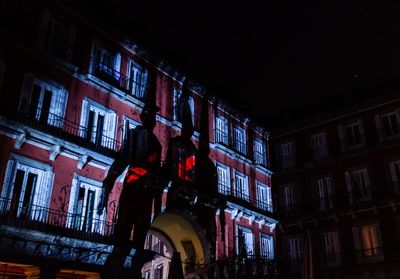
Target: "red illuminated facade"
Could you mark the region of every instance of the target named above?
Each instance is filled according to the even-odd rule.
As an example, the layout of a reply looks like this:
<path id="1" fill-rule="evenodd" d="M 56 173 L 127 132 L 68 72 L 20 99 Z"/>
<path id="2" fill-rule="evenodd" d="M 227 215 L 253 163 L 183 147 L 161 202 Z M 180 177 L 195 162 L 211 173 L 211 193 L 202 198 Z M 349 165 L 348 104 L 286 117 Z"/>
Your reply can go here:
<path id="1" fill-rule="evenodd" d="M 107 32 L 99 28 L 87 17 L 58 1 L 42 1 L 38 3 L 6 0 L 0 2 L 0 31 L 3 42 L 0 46 L 0 185 L 0 273 L 9 278 L 101 278 L 103 266 L 112 249 L 112 240 L 119 197 L 125 172 L 119 177 L 109 199 L 106 211 L 99 215 L 97 209 L 103 189 L 102 183 L 129 130 L 141 124 L 140 114 L 143 109 L 149 68 L 155 69 L 156 105 L 160 108 L 154 133 L 162 145 L 162 161 L 166 160 L 167 150 L 170 139 L 180 134 L 183 125 L 177 116 L 177 103 L 182 90 L 187 90 L 195 130 L 191 140 L 199 150 L 204 150 L 199 141 L 206 139 L 208 151 L 207 156 L 215 168 L 218 181 L 216 189 L 206 190 L 209 185 L 200 185 L 201 199 L 191 201 L 194 206 L 204 206 L 204 212 L 177 205 L 172 211 L 166 208 L 169 185 L 156 185 L 163 189 L 161 214 L 154 218 L 144 248 L 158 252 L 154 263 L 143 266 L 143 278 L 166 278 L 169 261 L 173 251 L 180 252 L 185 278 L 222 278 L 236 274 L 257 274 L 258 278 L 276 277 L 274 244 L 276 219 L 273 210 L 268 150 L 268 131 L 196 82 L 163 60 L 151 56 L 128 38 L 117 39 L 112 32 Z M 179 167 L 178 172 L 187 183 L 193 182 L 195 166 L 204 159 L 188 156 Z M 200 129 L 201 113 L 206 109 L 207 134 Z"/>
<path id="2" fill-rule="evenodd" d="M 324 114 L 288 125 L 284 128 L 271 132 L 271 148 L 273 156 L 274 175 L 273 180 L 280 223 L 277 229 L 277 252 L 280 256 L 280 275 L 284 278 L 301 278 L 303 265 L 312 262 L 317 278 L 395 278 L 399 276 L 400 221 L 398 212 L 399 202 L 400 161 L 400 100 L 397 87 L 386 82 L 381 86 L 365 86 L 363 94 L 370 97 L 357 100 L 340 108 L 332 109 Z M 307 257 L 305 251 L 312 249 L 314 257 Z M 308 234 L 312 241 L 305 241 Z M 349 94 L 345 99 L 352 100 Z"/>

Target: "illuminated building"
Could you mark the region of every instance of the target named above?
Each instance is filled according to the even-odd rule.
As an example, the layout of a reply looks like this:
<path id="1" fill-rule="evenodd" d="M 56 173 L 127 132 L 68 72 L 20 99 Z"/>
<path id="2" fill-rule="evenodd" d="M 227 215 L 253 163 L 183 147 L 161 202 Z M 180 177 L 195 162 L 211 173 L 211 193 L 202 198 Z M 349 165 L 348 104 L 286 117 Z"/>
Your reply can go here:
<path id="1" fill-rule="evenodd" d="M 0 90 L 2 99 L 0 121 L 0 188 L 0 276 L 7 278 L 100 278 L 105 261 L 111 252 L 116 210 L 122 185 L 122 175 L 111 194 L 107 210 L 98 215 L 96 208 L 103 190 L 102 182 L 130 128 L 140 125 L 139 115 L 144 105 L 149 67 L 156 69 L 156 104 L 162 109 L 158 112 L 155 133 L 162 145 L 164 159 L 169 140 L 180 133 L 182 126 L 175 109 L 184 84 L 188 93 L 195 131 L 191 140 L 200 148 L 199 143 L 204 135 L 209 149 L 208 157 L 217 169 L 218 184 L 213 195 L 206 191 L 197 203 L 205 207 L 204 215 L 187 207 L 176 206 L 172 212 L 165 209 L 169 185 L 156 185 L 164 189 L 162 213 L 153 220 L 145 247 L 160 253 L 153 261 L 155 268 L 148 264 L 144 265 L 143 276 L 159 276 L 168 274 L 168 263 L 173 251 L 179 252 L 187 279 L 207 275 L 211 278 L 226 268 L 226 274 L 252 272 L 269 279 L 275 273 L 274 260 L 274 240 L 276 220 L 273 211 L 268 151 L 268 131 L 215 95 L 209 93 L 205 108 L 203 100 L 207 89 L 162 60 L 154 58 L 129 39 L 116 39 L 113 34 L 100 29 L 87 17 L 58 1 L 27 2 L 6 0 L 0 2 L 0 30 L 3 39 L 0 48 Z M 208 134 L 200 133 L 200 115 L 206 109 Z M 186 163 L 191 166 L 195 162 L 190 157 Z M 220 227 L 223 218 L 226 225 Z"/>

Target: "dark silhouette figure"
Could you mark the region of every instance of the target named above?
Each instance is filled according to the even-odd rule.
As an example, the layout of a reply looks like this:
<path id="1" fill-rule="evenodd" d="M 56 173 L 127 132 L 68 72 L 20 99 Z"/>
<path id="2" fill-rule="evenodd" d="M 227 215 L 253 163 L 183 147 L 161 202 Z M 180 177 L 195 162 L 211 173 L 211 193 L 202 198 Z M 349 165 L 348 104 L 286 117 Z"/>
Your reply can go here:
<path id="1" fill-rule="evenodd" d="M 103 182 L 104 189 L 103 196 L 98 206 L 98 211 L 100 215 L 108 203 L 108 196 L 112 189 L 117 178 L 128 166 L 128 170 L 124 179 L 122 191 L 120 195 L 117 221 L 114 233 L 114 248 L 112 253 L 108 258 L 106 264 L 106 268 L 108 272 L 107 278 L 124 278 L 124 275 L 119 275 L 118 272 L 123 272 L 125 259 L 130 252 L 132 245 L 136 250 L 135 254 L 132 260 L 132 269 L 129 273 L 131 278 L 141 278 L 141 269 L 143 264 L 150 259 L 145 259 L 143 249 L 146 235 L 151 223 L 151 217 L 154 199 L 155 208 L 161 204 L 161 198 L 162 190 L 159 186 L 161 153 L 162 149 L 161 145 L 157 137 L 153 134 L 153 130 L 156 124 L 156 112 L 160 109 L 149 101 L 149 97 L 146 104 L 140 115 L 142 125 L 128 131 L 127 136 L 122 147 Z M 131 242 L 131 236 L 133 228 L 133 237 Z M 152 93 L 149 89 L 148 94 Z"/>
<path id="2" fill-rule="evenodd" d="M 192 116 L 186 92 L 184 91 L 181 96 L 178 103 L 179 118 L 182 123 L 182 127 L 181 134 L 169 140 L 165 164 L 165 171 L 167 178 L 171 182 L 168 192 L 166 209 L 171 209 L 177 206 L 181 208 L 192 205 L 196 202 L 197 198 L 195 186 L 195 170 L 198 151 L 191 139 L 194 131 L 192 120 Z"/>

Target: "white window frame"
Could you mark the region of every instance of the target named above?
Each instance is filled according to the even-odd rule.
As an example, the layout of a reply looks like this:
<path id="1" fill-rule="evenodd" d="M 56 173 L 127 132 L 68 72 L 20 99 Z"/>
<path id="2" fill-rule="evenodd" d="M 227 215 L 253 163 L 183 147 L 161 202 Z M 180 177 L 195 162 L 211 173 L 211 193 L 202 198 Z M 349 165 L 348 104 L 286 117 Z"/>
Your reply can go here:
<path id="1" fill-rule="evenodd" d="M 258 181 L 256 181 L 257 197 L 257 207 L 263 210 L 270 212 L 272 212 L 273 205 L 272 202 L 272 196 L 271 187 Z"/>
<path id="2" fill-rule="evenodd" d="M 225 117 L 220 115 L 216 115 L 215 118 L 215 143 L 221 143 L 225 145 L 228 145 L 229 141 L 228 126 L 228 121 Z"/>
<path id="3" fill-rule="evenodd" d="M 393 190 L 396 195 L 399 195 L 400 193 L 400 160 L 397 160 L 389 162 L 389 172 L 391 184 Z"/>
<path id="4" fill-rule="evenodd" d="M 288 141 L 290 142 L 286 142 L 279 145 L 279 154 L 281 166 L 283 168 L 287 168 L 291 167 L 295 165 L 295 145 L 294 141 Z"/>
<path id="5" fill-rule="evenodd" d="M 249 191 L 248 176 L 236 170 L 234 172 L 234 188 L 235 186 L 234 196 L 241 199 L 248 201 L 249 201 L 249 196 L 250 198 Z"/>
<path id="6" fill-rule="evenodd" d="M 60 85 L 53 81 L 43 78 L 36 77 L 30 74 L 25 74 L 23 86 L 21 94 L 21 98 L 19 110 L 22 111 L 26 111 L 30 109 L 29 105 L 32 101 L 34 86 L 40 87 L 41 89 L 38 105 L 35 112 L 34 116 L 36 120 L 39 120 L 42 108 L 43 102 L 44 93 L 47 89 L 51 94 L 51 100 L 49 110 L 49 114 L 46 122 L 49 125 L 61 128 L 63 127 L 64 119 L 66 108 L 67 103 L 68 93 L 64 86 Z"/>
<path id="7" fill-rule="evenodd" d="M 243 226 L 237 225 L 236 228 L 236 252 L 238 256 L 240 252 L 239 249 L 239 234 L 241 230 L 244 234 L 245 247 L 247 254 L 247 256 L 251 256 L 255 255 L 254 239 L 254 235 L 252 230 L 249 228 Z"/>
<path id="8" fill-rule="evenodd" d="M 104 234 L 105 232 L 104 222 L 106 214 L 106 211 L 103 211 L 102 215 L 98 215 L 97 206 L 100 200 L 101 195 L 103 190 L 102 182 L 89 178 L 79 175 L 75 173 L 72 181 L 70 197 L 68 210 L 69 216 L 67 222 L 69 228 L 80 230 L 84 230 L 83 223 L 84 219 L 88 216 L 77 216 L 76 212 L 77 208 L 76 208 L 79 196 L 79 192 L 81 188 L 85 189 L 84 203 L 82 207 L 86 207 L 88 191 L 93 191 L 95 195 L 93 203 L 92 215 L 88 217 L 91 218 L 93 222 L 89 230 L 86 230 L 86 232 L 95 232 L 100 234 Z M 76 227 L 77 222 L 80 224 Z"/>
<path id="9" fill-rule="evenodd" d="M 348 123 L 343 125 L 338 126 L 338 132 L 342 151 L 351 150 L 351 149 L 363 147 L 365 144 L 365 137 L 363 125 L 363 121 L 360 119 Z M 355 127 L 358 127 L 359 134 L 360 138 L 360 142 L 358 143 L 355 142 L 355 135 L 354 131 Z M 351 137 L 354 142 L 350 144 L 346 140 Z M 351 128 L 351 134 L 346 133 L 348 132 L 347 128 Z"/>
<path id="10" fill-rule="evenodd" d="M 260 233 L 260 255 L 265 258 L 270 260 L 274 259 L 274 239 L 272 235 L 264 234 L 266 233 Z"/>
<path id="11" fill-rule="evenodd" d="M 225 195 L 230 195 L 231 193 L 231 184 L 230 173 L 230 169 L 229 167 L 218 162 L 216 164 L 217 168 L 218 182 L 218 192 Z"/>
<path id="12" fill-rule="evenodd" d="M 85 128 L 80 131 L 80 136 L 86 139 L 88 130 L 89 115 L 90 111 L 94 111 L 95 116 L 102 115 L 104 118 L 103 128 L 101 140 L 101 146 L 105 147 L 109 149 L 115 149 L 115 145 L 117 116 L 116 112 L 90 99 L 85 98 L 82 103 L 81 120 L 80 125 Z M 94 129 L 92 129 L 92 134 L 90 138 L 90 142 L 95 142 L 97 130 L 97 124 L 94 124 Z"/>
<path id="13" fill-rule="evenodd" d="M 369 177 L 367 168 L 361 168 L 345 172 L 345 180 L 348 193 L 349 201 L 351 204 L 362 201 L 367 201 L 371 199 L 371 189 Z"/>
<path id="14" fill-rule="evenodd" d="M 400 137 L 400 109 L 396 109 L 398 110 L 393 110 L 389 112 L 383 113 L 379 115 L 375 115 L 375 122 L 379 137 L 380 142 L 381 141 L 390 139 Z M 385 130 L 384 119 L 386 117 L 388 117 L 390 125 L 389 124 L 390 133 L 389 133 Z M 396 123 L 393 123 L 392 118 L 390 118 L 390 116 L 394 116 Z M 396 126 L 396 128 L 393 127 Z"/>
<path id="15" fill-rule="evenodd" d="M 318 209 L 319 211 L 323 211 L 328 209 L 332 209 L 334 205 L 333 203 L 334 193 L 334 189 L 331 176 L 323 176 L 325 177 L 320 177 L 315 179 L 315 183 L 316 191 L 318 199 Z"/>
<path id="16" fill-rule="evenodd" d="M 29 213 L 31 219 L 37 221 L 46 222 L 48 217 L 47 214 L 48 214 L 53 186 L 54 178 L 54 174 L 51 166 L 41 162 L 16 154 L 11 154 L 7 164 L 1 195 L 2 201 L 7 203 L 0 207 L 9 210 L 12 203 L 8 202 L 12 199 L 14 188 L 14 186 L 17 170 L 21 170 L 27 172 L 37 175 L 37 180 L 33 195 L 32 204 Z M 24 183 L 19 200 L 18 207 L 23 200 L 25 191 L 24 187 L 26 185 L 24 180 Z M 17 216 L 21 213 L 21 208 L 18 209 Z"/>
<path id="17" fill-rule="evenodd" d="M 330 267 L 336 266 L 340 265 L 341 259 L 341 251 L 338 231 L 330 231 L 321 233 L 322 249 L 325 259 L 325 264 Z"/>
<path id="18" fill-rule="evenodd" d="M 267 158 L 266 145 L 265 141 L 262 140 L 258 138 L 257 137 L 254 141 L 254 157 L 256 164 L 260 164 L 264 166 L 266 166 L 267 162 Z"/>
<path id="19" fill-rule="evenodd" d="M 124 142 L 127 136 L 128 129 L 133 129 L 142 124 L 139 122 L 130 118 L 125 115 L 123 117 L 123 124 L 121 136 L 121 143 Z"/>
<path id="20" fill-rule="evenodd" d="M 146 93 L 147 77 L 147 71 L 141 65 L 134 61 L 130 59 L 128 62 L 128 76 L 127 74 L 128 81 L 126 85 L 126 89 L 130 92 L 131 95 L 141 100 L 143 99 Z"/>
<path id="21" fill-rule="evenodd" d="M 316 134 L 311 135 L 310 139 L 311 145 L 312 155 L 312 159 L 315 160 L 326 158 L 328 154 L 327 145 L 326 134 L 325 132 L 321 132 Z"/>
<path id="22" fill-rule="evenodd" d="M 246 135 L 246 131 L 244 128 L 237 126 L 235 126 L 233 130 L 234 130 L 234 140 L 235 150 L 243 154 L 247 154 L 247 148 Z"/>
<path id="23" fill-rule="evenodd" d="M 99 45 L 98 41 L 94 39 L 92 50 L 92 59 L 96 60 L 95 62 L 91 61 L 90 65 L 91 73 L 96 73 L 96 71 L 103 72 L 112 77 L 117 81 L 121 83 L 121 53 L 117 52 L 113 52 Z M 103 63 L 105 55 L 109 55 L 112 60 L 110 65 Z M 98 68 L 94 68 L 97 64 Z"/>

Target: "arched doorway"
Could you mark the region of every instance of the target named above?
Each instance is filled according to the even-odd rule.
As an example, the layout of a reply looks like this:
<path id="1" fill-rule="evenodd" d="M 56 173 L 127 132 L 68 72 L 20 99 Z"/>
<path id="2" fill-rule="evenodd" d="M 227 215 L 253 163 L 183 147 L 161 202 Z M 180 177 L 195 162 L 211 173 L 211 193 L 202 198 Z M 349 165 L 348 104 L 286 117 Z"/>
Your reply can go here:
<path id="1" fill-rule="evenodd" d="M 143 277 L 149 276 L 149 278 L 166 279 L 168 275 L 168 269 L 171 257 L 174 251 L 179 252 L 181 257 L 183 270 L 186 278 L 208 278 L 208 264 L 210 261 L 210 252 L 208 243 L 202 229 L 195 221 L 193 217 L 182 212 L 164 212 L 157 217 L 152 224 L 152 226 L 147 235 L 145 248 L 159 253 L 151 262 L 146 263 L 143 267 Z"/>

